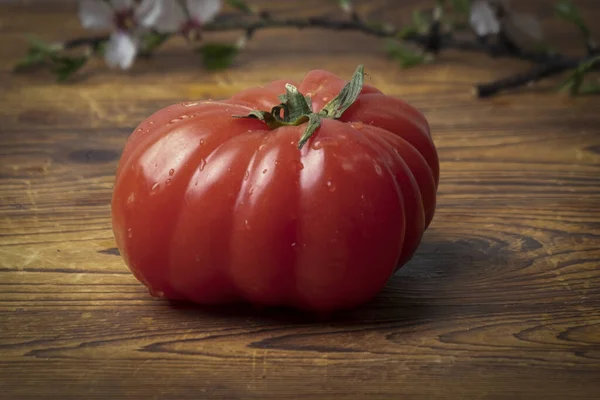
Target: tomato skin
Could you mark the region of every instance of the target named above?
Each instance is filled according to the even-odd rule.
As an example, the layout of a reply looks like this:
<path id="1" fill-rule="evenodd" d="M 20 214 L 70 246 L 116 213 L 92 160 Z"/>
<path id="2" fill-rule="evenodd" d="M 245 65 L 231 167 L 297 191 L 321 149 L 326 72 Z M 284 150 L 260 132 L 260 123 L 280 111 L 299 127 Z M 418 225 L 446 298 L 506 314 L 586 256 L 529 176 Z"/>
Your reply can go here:
<path id="1" fill-rule="evenodd" d="M 438 160 L 427 122 L 420 112 L 403 102 L 385 95 L 375 88 L 365 84 L 356 102 L 337 120 L 323 118 L 321 125 L 301 150 L 297 144 L 306 126 L 289 126 L 270 130 L 259 120 L 233 117 L 247 114 L 253 109 L 269 109 L 279 103 L 277 96 L 283 92 L 286 81 L 276 81 L 264 87 L 245 90 L 226 100 L 182 103 L 158 111 L 138 126 L 125 146 L 117 172 L 112 204 L 113 229 L 118 247 L 131 272 L 157 296 L 210 304 L 245 301 L 260 305 L 292 307 L 323 312 L 356 307 L 371 299 L 380 291 L 394 271 L 411 258 L 433 216 L 439 172 Z M 316 112 L 339 92 L 346 82 L 327 71 L 311 71 L 298 86 L 300 92 L 309 95 Z"/>

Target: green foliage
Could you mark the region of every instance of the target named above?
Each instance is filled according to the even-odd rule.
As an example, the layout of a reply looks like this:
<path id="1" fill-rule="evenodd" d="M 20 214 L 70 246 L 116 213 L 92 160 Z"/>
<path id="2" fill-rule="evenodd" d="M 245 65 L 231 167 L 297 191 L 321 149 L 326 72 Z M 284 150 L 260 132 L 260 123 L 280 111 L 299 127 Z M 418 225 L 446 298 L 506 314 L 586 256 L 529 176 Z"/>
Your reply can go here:
<path id="1" fill-rule="evenodd" d="M 16 71 L 20 71 L 41 65 L 48 61 L 51 56 L 61 50 L 62 46 L 51 44 L 44 42 L 39 39 L 30 36 L 27 39 L 29 43 L 29 48 L 27 54 L 17 62 L 14 68 Z"/>
<path id="2" fill-rule="evenodd" d="M 421 11 L 422 10 L 415 9 L 412 13 L 412 22 L 413 26 L 417 31 L 421 32 L 425 32 L 429 29 L 430 21 L 425 12 Z"/>
<path id="3" fill-rule="evenodd" d="M 471 6 L 471 0 L 451 0 L 452 7 L 455 12 L 462 14 L 469 14 Z"/>
<path id="4" fill-rule="evenodd" d="M 30 47 L 26 55 L 15 64 L 15 71 L 21 71 L 46 64 L 50 66 L 51 71 L 55 74 L 58 82 L 63 82 L 83 67 L 89 58 L 87 55 L 72 55 L 59 54 L 63 50 L 63 46 L 59 44 L 49 44 L 33 37 L 28 38 Z"/>
<path id="5" fill-rule="evenodd" d="M 216 71 L 225 69 L 231 65 L 235 57 L 239 51 L 239 49 L 236 45 L 215 43 L 206 43 L 197 49 L 197 52 L 201 55 L 204 66 L 209 70 Z"/>
<path id="6" fill-rule="evenodd" d="M 408 68 L 422 64 L 427 62 L 427 57 L 424 53 L 413 50 L 403 45 L 397 41 L 389 41 L 387 44 L 386 51 L 389 56 L 393 59 L 397 61 L 402 68 Z"/>
<path id="7" fill-rule="evenodd" d="M 227 0 L 227 4 L 234 8 L 243 12 L 251 15 L 255 13 L 255 12 L 245 1 L 241 0 Z"/>
<path id="8" fill-rule="evenodd" d="M 154 51 L 168 39 L 171 35 L 167 33 L 152 32 L 147 34 L 142 37 L 140 49 L 140 56 L 148 57 L 151 56 Z"/>
<path id="9" fill-rule="evenodd" d="M 579 95 L 595 95 L 600 94 L 600 82 L 586 82 L 581 85 L 579 89 Z"/>
<path id="10" fill-rule="evenodd" d="M 351 0 L 338 0 L 340 7 L 340 8 L 346 12 L 348 12 L 353 9 L 352 8 Z"/>
<path id="11" fill-rule="evenodd" d="M 555 11 L 558 16 L 562 19 L 574 25 L 579 29 L 586 40 L 589 40 L 591 34 L 589 29 L 580 14 L 578 10 L 571 0 L 562 0 L 555 4 Z"/>
<path id="12" fill-rule="evenodd" d="M 54 55 L 52 58 L 53 65 L 52 66 L 52 71 L 56 74 L 58 82 L 62 82 L 66 80 L 84 66 L 88 60 L 88 57 L 84 55 L 80 56 L 76 56 Z"/>
<path id="13" fill-rule="evenodd" d="M 570 95 L 587 94 L 600 94 L 600 84 L 597 82 L 584 82 L 585 76 L 598 64 L 600 64 L 600 56 L 596 56 L 581 63 L 571 72 L 567 78 L 559 87 L 559 91 L 569 91 Z"/>

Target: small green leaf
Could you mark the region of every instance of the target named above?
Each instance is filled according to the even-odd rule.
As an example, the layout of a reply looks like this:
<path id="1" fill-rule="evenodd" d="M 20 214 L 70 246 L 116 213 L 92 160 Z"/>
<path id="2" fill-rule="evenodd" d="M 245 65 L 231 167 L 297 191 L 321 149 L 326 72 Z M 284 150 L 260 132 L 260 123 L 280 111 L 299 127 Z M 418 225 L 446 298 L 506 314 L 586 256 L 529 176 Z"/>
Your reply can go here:
<path id="1" fill-rule="evenodd" d="M 49 60 L 50 57 L 62 49 L 62 45 L 58 44 L 52 44 L 44 42 L 41 40 L 32 36 L 28 36 L 27 39 L 29 43 L 29 48 L 27 54 L 18 61 L 17 62 L 14 68 L 15 71 L 19 71 L 37 66 L 42 64 Z"/>
<path id="2" fill-rule="evenodd" d="M 108 42 L 109 41 L 103 41 L 98 43 L 93 46 L 93 50 L 96 55 L 103 57 L 105 54 L 106 49 Z"/>
<path id="3" fill-rule="evenodd" d="M 30 47 L 44 52 L 49 53 L 55 52 L 62 49 L 62 45 L 55 43 L 49 43 L 45 42 L 40 39 L 33 36 L 27 36 L 27 40 L 29 43 Z"/>
<path id="4" fill-rule="evenodd" d="M 426 32 L 429 28 L 430 22 L 426 15 L 423 11 L 416 9 L 414 9 L 412 15 L 412 21 L 415 29 L 416 29 L 421 32 Z"/>
<path id="5" fill-rule="evenodd" d="M 19 60 L 17 62 L 14 67 L 14 71 L 19 71 L 36 66 L 42 64 L 46 60 L 47 56 L 45 53 L 31 49 L 30 49 L 28 53 L 23 57 Z"/>
<path id="6" fill-rule="evenodd" d="M 351 0 L 338 0 L 340 8 L 344 11 L 344 12 L 349 13 L 352 11 L 352 4 Z"/>
<path id="7" fill-rule="evenodd" d="M 399 62 L 400 66 L 403 68 L 407 68 L 422 64 L 427 62 L 427 58 L 425 54 L 420 52 L 415 51 L 406 47 L 395 41 L 389 41 L 386 51 L 391 58 Z"/>
<path id="8" fill-rule="evenodd" d="M 579 29 L 586 40 L 590 39 L 590 31 L 584 21 L 575 5 L 569 0 L 562 0 L 555 4 L 555 10 L 557 15 L 564 20 L 575 25 Z"/>
<path id="9" fill-rule="evenodd" d="M 225 69 L 231 65 L 235 56 L 239 51 L 237 46 L 231 44 L 207 43 L 197 49 L 197 53 L 201 54 L 204 66 L 208 69 L 212 71 L 222 70 Z"/>
<path id="10" fill-rule="evenodd" d="M 170 34 L 166 33 L 152 32 L 147 34 L 142 37 L 140 49 L 140 56 L 147 57 L 151 56 L 153 52 L 169 38 Z"/>
<path id="11" fill-rule="evenodd" d="M 579 90 L 579 94 L 582 95 L 591 95 L 600 94 L 600 82 L 587 82 L 589 83 L 584 83 L 580 86 Z"/>
<path id="12" fill-rule="evenodd" d="M 52 71 L 56 74 L 58 82 L 63 82 L 79 70 L 85 65 L 88 60 L 88 56 L 82 55 L 84 56 L 53 56 L 52 59 L 53 64 Z"/>
<path id="13" fill-rule="evenodd" d="M 227 4 L 234 8 L 243 12 L 247 14 L 255 14 L 255 12 L 245 1 L 241 0 L 227 0 Z"/>
<path id="14" fill-rule="evenodd" d="M 585 76 L 596 64 L 600 63 L 600 56 L 597 56 L 579 64 L 569 75 L 565 81 L 559 86 L 558 91 L 569 91 L 571 95 L 576 95 L 581 94 L 584 89 L 588 92 L 593 91 L 593 85 L 591 86 L 588 84 L 584 84 L 584 80 Z M 592 94 L 590 93 L 582 93 L 585 94 Z"/>
<path id="15" fill-rule="evenodd" d="M 471 4 L 471 0 L 452 0 L 451 3 L 454 11 L 458 13 L 464 14 L 468 14 L 470 12 Z"/>
<path id="16" fill-rule="evenodd" d="M 412 26 L 406 26 L 400 30 L 396 36 L 399 39 L 405 39 L 410 36 L 415 35 L 419 33 L 419 31 L 416 27 Z"/>

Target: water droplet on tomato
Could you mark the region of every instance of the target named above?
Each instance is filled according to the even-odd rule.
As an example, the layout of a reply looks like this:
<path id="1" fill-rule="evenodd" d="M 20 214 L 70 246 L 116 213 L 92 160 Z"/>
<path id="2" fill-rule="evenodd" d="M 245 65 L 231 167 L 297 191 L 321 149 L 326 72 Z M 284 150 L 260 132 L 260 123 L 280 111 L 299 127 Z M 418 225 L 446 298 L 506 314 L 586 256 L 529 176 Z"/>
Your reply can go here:
<path id="1" fill-rule="evenodd" d="M 184 114 L 180 116 L 172 119 L 173 120 L 169 121 L 169 124 L 173 124 L 183 120 L 189 118 L 189 115 Z"/>
<path id="2" fill-rule="evenodd" d="M 297 246 L 296 245 L 295 241 L 294 243 L 291 244 L 291 247 Z"/>
<path id="3" fill-rule="evenodd" d="M 205 159 L 201 159 L 200 161 L 199 170 L 201 171 L 205 168 L 206 164 L 206 160 Z"/>
<path id="4" fill-rule="evenodd" d="M 382 175 L 382 168 L 377 164 L 375 164 L 375 170 L 378 175 Z"/>
<path id="5" fill-rule="evenodd" d="M 245 171 L 244 178 L 245 181 L 249 179 L 249 171 Z"/>
<path id="6" fill-rule="evenodd" d="M 314 150 L 318 150 L 322 149 L 323 145 L 322 145 L 321 141 L 317 141 L 310 147 Z"/>
<path id="7" fill-rule="evenodd" d="M 330 192 L 334 192 L 336 189 L 335 185 L 334 184 L 331 180 L 328 180 L 327 183 L 328 188 Z"/>
<path id="8" fill-rule="evenodd" d="M 203 146 L 205 144 L 205 140 L 203 139 L 201 139 L 199 143 L 200 146 Z"/>
<path id="9" fill-rule="evenodd" d="M 250 188 L 249 193 L 248 191 L 249 195 L 252 195 L 254 192 L 255 188 Z"/>
<path id="10" fill-rule="evenodd" d="M 247 220 L 245 220 L 244 223 L 246 229 L 249 230 L 251 229 L 249 223 L 249 221 Z"/>
<path id="11" fill-rule="evenodd" d="M 267 173 L 268 169 L 263 169 L 262 173 L 265 174 Z"/>
<path id="12" fill-rule="evenodd" d="M 159 290 L 156 290 L 152 288 L 149 288 L 149 293 L 152 297 L 159 298 L 163 298 L 164 296 L 164 292 Z"/>
<path id="13" fill-rule="evenodd" d="M 166 185 L 170 185 L 172 181 L 171 179 L 167 179 L 166 181 Z"/>
<path id="14" fill-rule="evenodd" d="M 149 125 L 153 125 L 154 123 L 154 121 L 149 121 L 148 123 Z"/>
<path id="15" fill-rule="evenodd" d="M 174 169 L 170 169 L 169 172 L 169 176 L 173 176 L 175 172 L 175 171 Z"/>
<path id="16" fill-rule="evenodd" d="M 279 163 L 278 159 L 277 161 L 276 159 L 274 162 L 274 165 L 278 165 Z"/>
<path id="17" fill-rule="evenodd" d="M 133 203 L 134 203 L 135 199 L 135 193 L 133 192 L 131 192 L 128 197 L 127 200 L 127 204 L 129 204 L 129 205 Z"/>
<path id="18" fill-rule="evenodd" d="M 299 162 L 298 165 L 299 170 L 303 170 L 304 168 L 304 164 L 301 162 Z"/>
<path id="19" fill-rule="evenodd" d="M 131 238 L 132 238 L 133 234 L 132 236 L 132 230 L 130 227 L 127 232 L 128 232 L 128 237 Z"/>
<path id="20" fill-rule="evenodd" d="M 153 193 L 154 192 L 157 191 L 160 187 L 160 185 L 157 181 L 156 184 L 155 182 L 151 189 Z"/>

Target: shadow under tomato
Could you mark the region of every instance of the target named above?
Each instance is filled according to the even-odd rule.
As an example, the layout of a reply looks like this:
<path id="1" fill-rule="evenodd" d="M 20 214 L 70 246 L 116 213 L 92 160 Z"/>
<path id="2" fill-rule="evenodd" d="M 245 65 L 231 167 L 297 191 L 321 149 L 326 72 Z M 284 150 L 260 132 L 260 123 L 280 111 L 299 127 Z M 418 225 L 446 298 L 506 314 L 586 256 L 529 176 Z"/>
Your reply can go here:
<path id="1" fill-rule="evenodd" d="M 248 318 L 285 324 L 307 324 L 314 323 L 343 324 L 359 322 L 363 323 L 401 320 L 417 322 L 442 314 L 464 312 L 466 308 L 475 307 L 480 311 L 484 306 L 478 303 L 476 289 L 482 283 L 493 280 L 513 268 L 523 267 L 513 259 L 514 250 L 509 248 L 509 243 L 501 240 L 473 236 L 469 237 L 452 238 L 437 232 L 431 232 L 426 235 L 419 249 L 411 261 L 397 272 L 389 281 L 383 290 L 371 301 L 358 308 L 326 314 L 316 314 L 283 307 L 258 307 L 246 304 L 235 304 L 209 307 L 180 302 L 170 302 L 170 308 L 186 317 L 205 315 L 232 318 Z M 525 243 L 524 245 L 534 248 L 537 243 Z"/>

